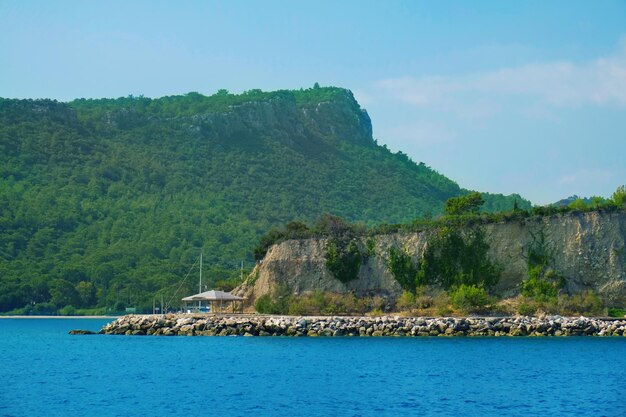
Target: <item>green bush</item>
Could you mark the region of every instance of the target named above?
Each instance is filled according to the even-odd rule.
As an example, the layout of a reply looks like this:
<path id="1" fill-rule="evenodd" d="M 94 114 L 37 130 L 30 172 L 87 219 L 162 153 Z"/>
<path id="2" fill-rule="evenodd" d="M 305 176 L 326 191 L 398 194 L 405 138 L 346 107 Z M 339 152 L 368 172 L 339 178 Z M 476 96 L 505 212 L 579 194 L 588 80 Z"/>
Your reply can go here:
<path id="1" fill-rule="evenodd" d="M 336 238 L 329 238 L 326 244 L 325 251 L 326 268 L 330 271 L 333 276 L 341 282 L 346 283 L 356 279 L 362 262 L 362 256 L 355 241 L 351 239 L 334 237 Z"/>
<path id="2" fill-rule="evenodd" d="M 448 289 L 462 285 L 472 285 L 490 288 L 498 282 L 502 270 L 501 266 L 491 262 L 488 256 L 489 246 L 486 240 L 484 229 L 480 227 L 464 230 L 453 227 L 443 227 L 429 240 L 429 244 L 424 254 L 416 279 L 417 285 L 439 285 L 445 289 Z"/>
<path id="3" fill-rule="evenodd" d="M 520 315 L 527 316 L 532 316 L 536 313 L 539 308 L 539 304 L 536 301 L 532 300 L 523 300 L 523 301 L 519 303 L 517 307 L 517 311 Z"/>
<path id="4" fill-rule="evenodd" d="M 411 258 L 406 251 L 392 247 L 389 251 L 389 256 L 387 261 L 387 265 L 392 274 L 403 290 L 413 292 L 414 294 L 417 283 L 418 269 L 413 266 Z"/>
<path id="5" fill-rule="evenodd" d="M 260 238 L 259 242 L 253 251 L 255 260 L 261 260 L 266 254 L 269 248 L 273 245 L 289 239 L 299 239 L 308 238 L 313 235 L 306 224 L 298 221 L 291 221 L 281 228 L 275 228 L 271 229 L 264 235 Z"/>
<path id="6" fill-rule="evenodd" d="M 582 293 L 569 296 L 561 296 L 558 301 L 560 313 L 566 315 L 596 315 L 594 316 L 604 315 L 605 309 L 603 302 L 593 291 L 589 290 Z"/>
<path id="7" fill-rule="evenodd" d="M 34 305 L 33 304 L 32 309 L 31 309 L 25 314 L 34 315 L 54 315 L 57 313 L 57 309 L 55 305 L 51 303 L 38 303 Z"/>
<path id="8" fill-rule="evenodd" d="M 366 242 L 367 254 L 368 257 L 372 257 L 376 255 L 375 247 L 376 241 L 374 238 L 370 237 L 371 238 L 368 238 Z"/>
<path id="9" fill-rule="evenodd" d="M 437 315 L 441 316 L 445 316 L 451 314 L 452 312 L 449 306 L 450 301 L 450 297 L 448 293 L 444 291 L 441 291 L 433 297 L 433 306 Z"/>
<path id="10" fill-rule="evenodd" d="M 415 306 L 415 296 L 412 292 L 404 290 L 401 294 L 396 301 L 396 307 L 401 311 L 411 311 Z"/>
<path id="11" fill-rule="evenodd" d="M 21 307 L 23 308 L 18 308 L 10 310 L 9 311 L 0 313 L 0 316 L 16 316 L 31 315 L 29 307 Z"/>
<path id="12" fill-rule="evenodd" d="M 620 185 L 613 194 L 611 198 L 612 202 L 618 207 L 626 207 L 626 185 Z"/>
<path id="13" fill-rule="evenodd" d="M 553 283 L 547 281 L 536 276 L 532 276 L 521 283 L 521 294 L 526 297 L 539 301 L 547 301 L 556 298 L 558 294 L 558 287 Z"/>
<path id="14" fill-rule="evenodd" d="M 290 315 L 315 315 L 320 313 L 316 312 L 312 304 L 308 298 L 302 297 L 292 297 L 294 298 L 290 301 L 288 313 Z"/>
<path id="15" fill-rule="evenodd" d="M 480 207 L 485 203 L 480 192 L 473 192 L 472 193 L 462 196 L 450 198 L 445 202 L 444 209 L 445 213 L 452 216 L 468 214 L 478 214 Z"/>
<path id="16" fill-rule="evenodd" d="M 319 236 L 333 236 L 337 237 L 342 236 L 349 236 L 354 234 L 354 226 L 349 223 L 344 219 L 338 216 L 328 213 L 326 213 L 318 218 L 312 231 L 315 234 Z"/>
<path id="17" fill-rule="evenodd" d="M 289 308 L 292 297 L 290 288 L 285 285 L 279 285 L 272 294 L 273 295 L 267 294 L 263 295 L 256 300 L 254 306 L 256 311 L 262 314 L 289 314 Z"/>
<path id="18" fill-rule="evenodd" d="M 76 315 L 76 308 L 70 305 L 67 305 L 65 306 L 59 310 L 59 314 L 63 316 L 72 316 Z"/>
<path id="19" fill-rule="evenodd" d="M 568 206 L 572 211 L 580 211 L 584 212 L 585 211 L 589 208 L 585 202 L 582 198 L 577 198 L 577 199 L 571 202 Z"/>
<path id="20" fill-rule="evenodd" d="M 616 308 L 609 308 L 608 311 L 608 316 L 611 317 L 620 317 L 618 318 L 626 317 L 626 309 Z"/>
<path id="21" fill-rule="evenodd" d="M 106 315 L 107 313 L 107 309 L 106 307 L 103 307 L 99 308 L 84 308 L 76 309 L 75 314 L 81 316 L 93 316 Z"/>
<path id="22" fill-rule="evenodd" d="M 488 305 L 490 305 L 493 301 L 492 299 L 482 287 L 473 285 L 466 285 L 464 284 L 450 292 L 450 299 L 453 306 L 461 311 L 470 313 L 484 311 Z"/>
<path id="23" fill-rule="evenodd" d="M 579 315 L 594 316 L 604 315 L 606 311 L 602 300 L 592 291 L 586 291 L 581 293 L 572 295 L 563 295 L 547 297 L 523 297 L 517 307 L 518 314 L 532 316 L 539 312 L 547 314 L 559 314 L 569 316 Z M 543 295 L 547 292 L 553 294 L 554 286 L 548 290 L 544 290 Z"/>
<path id="24" fill-rule="evenodd" d="M 31 304 L 5 312 L 0 315 L 21 316 L 35 316 L 52 315 L 56 315 L 61 314 L 59 309 L 55 305 L 51 303 L 38 303 L 33 305 Z"/>
<path id="25" fill-rule="evenodd" d="M 420 309 L 426 309 L 431 308 L 435 304 L 435 300 L 432 295 L 430 295 L 425 292 L 420 292 L 418 288 L 418 291 L 415 297 L 415 306 Z M 445 294 L 445 292 L 441 293 Z"/>
<path id="26" fill-rule="evenodd" d="M 222 291 L 229 292 L 236 288 L 237 286 L 240 282 L 240 278 L 238 276 L 237 278 L 231 279 L 226 279 L 216 280 L 212 288 Z"/>
<path id="27" fill-rule="evenodd" d="M 368 313 L 369 316 L 383 316 L 384 314 L 383 310 L 379 308 L 372 308 Z"/>
<path id="28" fill-rule="evenodd" d="M 255 301 L 255 306 L 254 304 L 255 309 L 258 313 L 265 314 L 273 314 L 273 303 L 271 298 L 269 294 L 266 294 L 261 296 Z"/>
<path id="29" fill-rule="evenodd" d="M 313 293 L 305 295 L 291 297 L 289 305 L 289 314 L 294 315 L 322 315 L 324 310 L 328 309 L 331 310 L 335 310 L 335 308 L 329 306 L 329 300 L 330 294 L 327 294 L 320 290 L 315 290 Z"/>
<path id="30" fill-rule="evenodd" d="M 531 232 L 532 241 L 525 251 L 529 278 L 520 284 L 520 291 L 523 296 L 544 303 L 555 303 L 557 297 L 560 289 L 564 286 L 564 279 L 552 266 L 554 258 L 554 248 L 543 228 L 534 233 Z"/>
<path id="31" fill-rule="evenodd" d="M 113 311 L 117 312 L 121 312 L 125 310 L 126 306 L 126 304 L 122 301 L 117 301 L 114 306 L 113 309 Z"/>
<path id="32" fill-rule="evenodd" d="M 363 314 L 370 309 L 373 302 L 366 298 L 358 298 L 353 294 L 347 294 L 325 293 L 319 290 L 317 290 L 310 294 L 290 297 L 288 311 L 289 315 L 342 315 Z"/>

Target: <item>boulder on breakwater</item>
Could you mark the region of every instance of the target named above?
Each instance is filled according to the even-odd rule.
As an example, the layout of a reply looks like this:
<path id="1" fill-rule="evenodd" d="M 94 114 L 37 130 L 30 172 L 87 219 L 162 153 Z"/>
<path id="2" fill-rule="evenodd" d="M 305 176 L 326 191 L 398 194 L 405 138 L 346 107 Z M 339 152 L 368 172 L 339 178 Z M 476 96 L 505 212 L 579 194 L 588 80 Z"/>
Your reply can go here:
<path id="1" fill-rule="evenodd" d="M 390 316 L 374 317 L 327 317 L 232 315 L 233 316 L 214 315 L 167 314 L 169 315 L 129 315 L 121 317 L 101 329 L 99 334 L 175 336 L 293 336 L 497 336 L 626 336 L 626 319 L 548 316 L 540 318 L 534 317 L 447 317 L 435 318 Z"/>
<path id="2" fill-rule="evenodd" d="M 98 333 L 89 330 L 85 330 L 78 329 L 74 330 L 69 331 L 69 334 L 72 335 L 89 335 L 96 334 Z"/>

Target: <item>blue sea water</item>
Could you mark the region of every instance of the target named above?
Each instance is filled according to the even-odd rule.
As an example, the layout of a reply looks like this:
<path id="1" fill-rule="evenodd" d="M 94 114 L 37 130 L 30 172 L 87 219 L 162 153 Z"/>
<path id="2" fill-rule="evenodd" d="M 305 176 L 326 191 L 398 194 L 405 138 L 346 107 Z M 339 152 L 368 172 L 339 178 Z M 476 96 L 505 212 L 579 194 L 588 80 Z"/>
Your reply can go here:
<path id="1" fill-rule="evenodd" d="M 75 328 L 97 330 L 109 320 L 63 319 L 1 319 L 0 327 L 0 416 L 362 416 L 626 416 L 626 338 L 573 337 L 567 338 L 379 338 L 177 337 L 71 336 L 68 331 Z"/>

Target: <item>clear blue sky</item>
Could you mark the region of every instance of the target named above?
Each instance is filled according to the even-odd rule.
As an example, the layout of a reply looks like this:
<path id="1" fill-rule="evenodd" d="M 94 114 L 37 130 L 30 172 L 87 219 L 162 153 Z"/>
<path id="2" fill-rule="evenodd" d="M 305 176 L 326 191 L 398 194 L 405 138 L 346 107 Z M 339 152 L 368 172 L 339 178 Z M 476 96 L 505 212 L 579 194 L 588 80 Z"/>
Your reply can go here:
<path id="1" fill-rule="evenodd" d="M 309 87 L 316 83 L 350 88 L 371 117 L 377 141 L 432 167 L 467 188 L 500 193 L 518 192 L 540 205 L 574 194 L 610 196 L 618 185 L 626 183 L 626 1 L 491 1 L 487 2 L 415 1 L 181 1 L 46 1 L 0 0 L 0 96 L 15 98 L 53 98 L 65 101 L 81 97 L 117 97 L 132 94 L 153 97 L 197 91 L 209 95 L 223 87 L 235 93 L 255 88 L 266 90 Z"/>

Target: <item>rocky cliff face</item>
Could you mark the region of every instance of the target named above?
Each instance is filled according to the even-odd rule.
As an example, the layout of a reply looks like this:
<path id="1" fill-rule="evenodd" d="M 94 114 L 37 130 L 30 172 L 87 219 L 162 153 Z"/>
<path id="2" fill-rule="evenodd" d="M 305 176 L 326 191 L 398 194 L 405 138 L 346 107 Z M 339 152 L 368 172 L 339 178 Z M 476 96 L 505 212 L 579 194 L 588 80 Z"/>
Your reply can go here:
<path id="1" fill-rule="evenodd" d="M 491 224 L 483 226 L 490 246 L 489 257 L 504 269 L 495 290 L 500 296 L 512 296 L 518 294 L 520 282 L 527 278 L 527 265 L 524 256 L 526 250 L 533 240 L 533 236 L 542 231 L 547 238 L 554 255 L 554 267 L 565 277 L 565 291 L 572 293 L 591 288 L 611 303 L 623 304 L 626 300 L 626 213 L 606 213 L 594 212 L 531 218 L 517 222 Z M 286 241 L 271 247 L 264 259 L 259 263 L 245 283 L 236 289 L 236 293 L 245 296 L 252 301 L 262 295 L 270 293 L 279 285 L 287 285 L 296 295 L 318 289 L 324 291 L 341 293 L 352 292 L 358 295 L 370 295 L 374 294 L 396 296 L 401 292 L 400 286 L 387 267 L 388 254 L 391 247 L 405 249 L 416 263 L 422 258 L 433 231 L 426 231 L 417 233 L 384 235 L 375 237 L 373 254 L 362 264 L 357 279 L 346 284 L 335 279 L 325 266 L 325 239 L 296 240 Z"/>
<path id="2" fill-rule="evenodd" d="M 374 147 L 371 121 L 366 111 L 361 109 L 349 90 L 339 90 L 334 100 L 304 105 L 300 105 L 288 94 L 278 94 L 271 99 L 246 102 L 230 107 L 228 111 L 220 112 L 210 112 L 194 115 L 184 122 L 188 130 L 197 132 L 201 139 L 213 141 L 223 147 L 250 148 L 256 149 L 264 139 L 271 138 L 290 148 L 309 155 L 314 155 L 329 148 L 328 138 L 340 138 L 345 141 L 364 146 Z"/>

